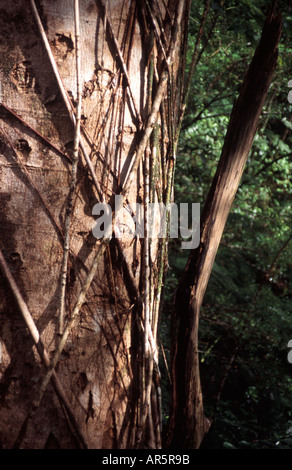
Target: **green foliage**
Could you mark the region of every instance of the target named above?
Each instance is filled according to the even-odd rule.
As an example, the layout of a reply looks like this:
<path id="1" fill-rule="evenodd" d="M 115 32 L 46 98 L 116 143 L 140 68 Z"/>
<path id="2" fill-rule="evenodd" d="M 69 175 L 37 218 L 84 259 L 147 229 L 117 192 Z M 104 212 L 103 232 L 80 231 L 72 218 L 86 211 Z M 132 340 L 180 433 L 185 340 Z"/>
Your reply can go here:
<path id="1" fill-rule="evenodd" d="M 292 106 L 288 101 L 288 82 L 292 77 L 292 8 L 281 0 L 283 32 L 279 49 L 279 63 L 260 120 L 260 124 L 237 195 L 224 232 L 202 308 L 200 324 L 200 353 L 205 412 L 214 423 L 203 444 L 204 448 L 292 448 L 292 366 L 287 359 L 287 343 L 292 337 L 292 244 L 291 236 L 292 152 Z M 205 49 L 195 73 L 179 144 L 175 185 L 175 202 L 199 202 L 203 207 L 221 152 L 232 107 L 260 36 L 267 9 L 267 2 L 246 0 L 239 2 L 228 0 L 212 3 L 203 42 Z M 185 265 L 188 253 L 181 250 L 178 243 L 170 244 L 169 273 L 166 286 L 161 338 L 168 356 L 169 350 L 169 329 L 172 293 Z M 201 2 L 193 2 L 190 26 L 190 47 L 188 58 L 190 62 L 202 11 Z M 169 385 L 164 381 L 164 392 L 166 396 Z"/>

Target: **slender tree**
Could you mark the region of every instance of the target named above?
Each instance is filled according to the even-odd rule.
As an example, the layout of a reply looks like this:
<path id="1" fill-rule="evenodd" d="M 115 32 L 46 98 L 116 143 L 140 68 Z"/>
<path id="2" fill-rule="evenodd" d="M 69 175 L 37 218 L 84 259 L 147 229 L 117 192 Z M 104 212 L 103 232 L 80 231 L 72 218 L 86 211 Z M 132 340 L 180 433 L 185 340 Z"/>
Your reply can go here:
<path id="1" fill-rule="evenodd" d="M 242 176 L 247 158 L 254 139 L 260 114 L 277 64 L 278 48 L 281 32 L 281 17 L 277 10 L 277 2 L 273 2 L 264 25 L 261 38 L 242 85 L 239 96 L 233 107 L 221 156 L 212 184 L 203 209 L 201 220 L 201 235 L 199 247 L 191 252 L 184 272 L 176 291 L 172 321 L 172 412 L 169 422 L 167 444 L 176 448 L 198 448 L 211 423 L 204 417 L 203 402 L 200 379 L 198 343 L 199 316 L 202 303 L 226 221 Z"/>

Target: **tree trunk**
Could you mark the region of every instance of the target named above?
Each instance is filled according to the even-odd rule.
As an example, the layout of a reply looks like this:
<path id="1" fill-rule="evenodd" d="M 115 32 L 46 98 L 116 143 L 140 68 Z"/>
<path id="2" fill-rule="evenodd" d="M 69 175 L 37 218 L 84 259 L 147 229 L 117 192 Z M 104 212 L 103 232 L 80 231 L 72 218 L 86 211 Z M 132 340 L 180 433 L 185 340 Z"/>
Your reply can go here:
<path id="1" fill-rule="evenodd" d="M 281 22 L 280 15 L 276 13 L 276 2 L 274 2 L 263 28 L 262 36 L 241 88 L 240 94 L 233 108 L 219 164 L 201 216 L 201 237 L 199 247 L 191 252 L 184 272 L 175 294 L 174 311 L 172 325 L 172 379 L 173 383 L 172 402 L 172 410 L 169 422 L 167 445 L 176 448 L 198 448 L 210 424 L 204 416 L 199 366 L 198 343 L 198 331 L 200 310 L 220 241 L 231 206 L 235 196 L 256 131 L 259 117 L 276 67 L 278 54 L 277 47 L 281 32 Z"/>
<path id="2" fill-rule="evenodd" d="M 80 37 L 82 112 L 76 191 L 71 175 L 76 139 L 76 104 L 78 100 L 76 76 L 76 44 L 74 2 L 39 0 L 9 2 L 0 0 L 1 61 L 0 168 L 0 321 L 1 358 L 0 371 L 0 439 L 2 448 L 106 448 L 161 447 L 161 432 L 157 354 L 157 330 L 161 281 L 154 273 L 164 273 L 166 254 L 158 256 L 162 241 L 129 237 L 96 240 L 91 231 L 97 222 L 91 211 L 97 202 L 113 204 L 115 195 L 123 195 L 131 203 L 140 202 L 146 211 L 148 202 L 166 201 L 172 174 L 173 158 L 170 125 L 180 99 L 182 82 L 177 73 L 183 58 L 182 47 L 189 1 L 180 1 L 138 2 L 131 0 L 80 0 Z M 63 320 L 60 315 L 62 275 L 65 282 L 65 314 Z M 69 233 L 69 262 L 64 262 L 64 240 Z M 130 216 L 122 228 L 134 221 Z M 66 228 L 66 221 L 70 223 L 70 232 Z"/>

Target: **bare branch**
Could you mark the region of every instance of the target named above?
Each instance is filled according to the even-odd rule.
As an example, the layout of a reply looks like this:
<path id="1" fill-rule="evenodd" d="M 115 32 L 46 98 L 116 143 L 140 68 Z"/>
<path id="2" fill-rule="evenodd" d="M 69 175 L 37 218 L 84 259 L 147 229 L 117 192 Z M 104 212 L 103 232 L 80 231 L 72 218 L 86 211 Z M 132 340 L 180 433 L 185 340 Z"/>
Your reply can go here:
<path id="1" fill-rule="evenodd" d="M 142 121 L 134 95 L 132 91 L 132 88 L 130 78 L 128 73 L 127 66 L 124 60 L 123 56 L 116 38 L 109 18 L 107 12 L 106 6 L 103 1 L 104 0 L 100 0 L 101 3 L 104 11 L 105 22 L 108 28 L 110 34 L 114 43 L 115 48 L 121 65 L 122 70 L 124 74 L 128 85 L 129 95 L 133 105 L 134 110 L 140 126 L 141 126 L 142 122 Z"/>
<path id="2" fill-rule="evenodd" d="M 15 118 L 21 122 L 24 126 L 30 130 L 42 140 L 46 145 L 50 147 L 57 153 L 71 163 L 72 162 L 70 157 L 64 153 L 47 139 L 42 135 L 35 129 L 26 122 L 11 109 L 2 103 L 0 101 L 0 106 L 2 107 L 10 114 Z"/>
<path id="3" fill-rule="evenodd" d="M 81 308 L 85 300 L 89 287 L 90 287 L 96 272 L 100 259 L 104 252 L 108 243 L 109 243 L 109 239 L 103 239 L 101 244 L 97 248 L 93 261 L 89 270 L 86 278 L 83 284 L 70 319 L 66 325 L 59 343 L 56 349 L 50 365 L 41 385 L 36 399 L 33 404 L 33 408 L 37 409 L 39 406 L 45 391 L 60 357 L 70 332 L 72 329 L 79 314 Z"/>
<path id="4" fill-rule="evenodd" d="M 155 35 L 161 49 L 164 59 L 167 60 L 166 52 L 160 36 L 161 36 L 162 34 L 164 41 L 165 42 L 166 42 L 165 39 L 164 30 L 161 31 L 161 35 L 159 33 L 159 32 L 156 20 L 154 17 L 150 6 L 148 0 L 146 0 L 146 5 L 148 10 L 149 16 L 150 14 L 151 21 Z"/>
<path id="5" fill-rule="evenodd" d="M 42 342 L 40 336 L 30 312 L 22 296 L 7 264 L 1 249 L 0 250 L 0 266 L 4 276 L 7 281 L 19 308 L 21 314 L 41 358 L 46 367 L 49 367 L 50 363 L 49 355 Z M 84 448 L 88 447 L 85 436 L 83 434 L 77 422 L 70 404 L 66 396 L 60 381 L 55 371 L 52 375 L 52 382 L 56 392 L 63 405 L 74 428 L 78 437 Z"/>
<path id="6" fill-rule="evenodd" d="M 187 103 L 188 98 L 190 89 L 191 83 L 198 60 L 199 52 L 199 48 L 203 34 L 206 20 L 210 7 L 210 0 L 205 0 L 205 4 L 200 26 L 196 40 L 196 42 L 193 54 L 190 68 L 185 88 L 182 105 L 181 107 L 179 119 L 178 126 L 176 134 L 176 139 L 178 139 L 179 133 Z"/>
<path id="7" fill-rule="evenodd" d="M 33 12 L 39 32 L 43 41 L 44 46 L 48 55 L 50 62 L 62 96 L 67 109 L 69 113 L 70 119 L 75 127 L 76 122 L 76 118 L 68 95 L 65 89 L 55 60 L 43 26 L 37 9 L 34 0 L 31 0 L 31 4 Z M 81 149 L 89 169 L 92 178 L 96 187 L 98 194 L 101 195 L 99 185 L 96 174 L 89 156 L 87 151 L 82 136 L 80 139 L 80 147 Z"/>
<path id="8" fill-rule="evenodd" d="M 61 274 L 60 304 L 59 317 L 59 334 L 62 334 L 64 325 L 65 311 L 65 299 L 69 252 L 70 246 L 70 230 L 74 199 L 76 193 L 77 181 L 77 174 L 78 158 L 80 138 L 80 131 L 81 115 L 82 101 L 81 78 L 80 55 L 80 50 L 79 38 L 80 34 L 79 21 L 79 0 L 75 0 L 74 4 L 75 22 L 75 40 L 76 62 L 76 75 L 77 97 L 77 102 L 76 117 L 74 137 L 74 146 L 72 166 L 72 171 L 71 182 L 67 206 L 67 210 L 65 224 L 64 247 Z"/>
<path id="9" fill-rule="evenodd" d="M 137 172 L 140 161 L 145 151 L 149 139 L 152 133 L 162 101 L 165 95 L 169 76 L 168 72 L 168 68 L 172 62 L 178 38 L 184 7 L 184 2 L 178 2 L 176 18 L 171 38 L 171 41 L 167 57 L 164 68 L 162 72 L 155 96 L 150 114 L 148 117 L 144 131 L 136 152 L 133 162 L 125 179 L 122 191 L 122 195 L 126 197 L 131 187 L 134 176 Z"/>
<path id="10" fill-rule="evenodd" d="M 47 203 L 33 181 L 27 169 L 20 156 L 14 147 L 8 136 L 2 127 L 0 125 L 0 132 L 4 137 L 7 142 L 8 142 L 10 147 L 13 152 L 17 162 L 19 166 L 25 175 L 31 185 L 34 189 L 38 195 L 49 216 L 55 227 L 59 236 L 63 239 L 64 236 L 62 228 L 54 217 L 48 203 Z"/>

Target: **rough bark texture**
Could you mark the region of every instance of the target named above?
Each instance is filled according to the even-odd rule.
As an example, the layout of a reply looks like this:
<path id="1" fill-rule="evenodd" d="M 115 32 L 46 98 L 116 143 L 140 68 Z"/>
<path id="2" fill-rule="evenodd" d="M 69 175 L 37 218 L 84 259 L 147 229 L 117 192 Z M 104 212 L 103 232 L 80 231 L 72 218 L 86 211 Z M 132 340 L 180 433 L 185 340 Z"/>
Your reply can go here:
<path id="1" fill-rule="evenodd" d="M 259 117 L 276 67 L 278 52 L 277 47 L 281 32 L 281 20 L 274 4 L 268 16 L 262 32 L 262 36 L 244 81 L 238 98 L 233 109 L 220 161 L 202 213 L 201 222 L 201 239 L 199 247 L 191 253 L 181 281 L 176 291 L 172 330 L 172 371 L 173 385 L 172 412 L 169 424 L 167 444 L 175 448 L 198 448 L 210 424 L 204 416 L 199 366 L 198 341 L 199 313 L 217 251 L 228 215 L 237 190 L 256 131 Z"/>
<path id="2" fill-rule="evenodd" d="M 74 129 L 33 16 L 30 2 L 0 0 L 0 69 L 1 91 L 0 122 L 0 246 L 7 264 L 40 334 L 41 341 L 51 359 L 59 340 L 57 332 L 65 215 L 69 190 Z M 92 213 L 93 206 L 97 201 L 112 202 L 114 194 L 121 189 L 137 147 L 141 139 L 148 112 L 147 79 L 149 68 L 151 20 L 141 2 L 114 0 L 107 1 L 80 0 L 80 30 L 82 93 L 82 137 L 85 148 L 90 156 L 101 191 L 96 190 L 81 151 L 79 159 L 77 193 L 72 220 L 66 298 L 66 321 L 70 316 L 93 257 L 93 249 L 97 242 L 91 231 L 95 223 Z M 115 244 L 113 240 L 105 251 L 77 321 L 69 336 L 56 370 L 81 431 L 89 448 L 108 448 L 159 445 L 159 439 L 145 431 L 155 414 L 154 405 L 138 440 L 136 429 L 140 411 L 139 392 L 141 385 L 140 363 L 143 349 L 140 326 L 144 314 L 138 299 L 143 295 L 143 245 L 140 239 Z M 0 273 L 0 330 L 1 352 L 0 375 L 0 441 L 2 448 L 11 448 L 15 443 L 22 448 L 74 448 L 83 446 L 62 401 L 50 383 L 39 407 L 22 434 L 22 429 L 45 372 L 36 348 L 23 320 L 7 279 Z M 65 89 L 74 106 L 76 98 L 76 82 L 73 1 L 42 0 L 35 2 Z M 169 1 L 167 10 L 164 1 L 155 3 L 155 16 L 163 22 L 166 34 L 165 51 L 170 46 L 177 13 L 177 2 Z M 160 146 L 160 165 L 155 191 L 163 195 L 165 189 L 169 139 L 166 119 L 163 141 Z M 143 202 L 144 186 L 141 164 L 134 177 L 128 196 L 131 201 Z M 155 46 L 153 98 L 165 65 L 161 51 Z M 178 30 L 172 60 L 172 80 L 176 84 L 180 38 Z M 162 116 L 170 118 L 168 101 L 163 98 L 158 110 Z M 158 263 L 157 242 L 150 245 L 153 266 Z M 154 296 L 156 285 L 154 280 L 151 287 Z M 152 392 L 152 404 L 157 400 Z M 160 114 L 155 122 L 161 123 Z"/>

